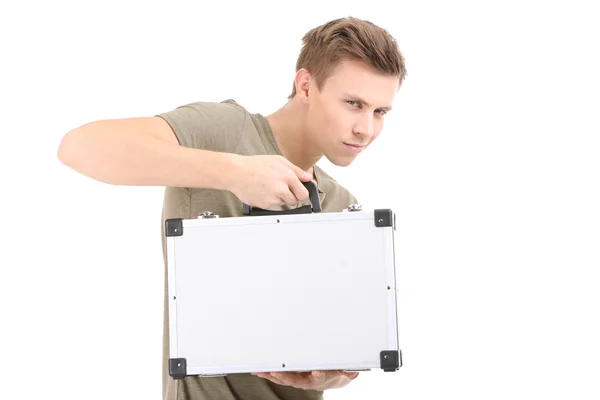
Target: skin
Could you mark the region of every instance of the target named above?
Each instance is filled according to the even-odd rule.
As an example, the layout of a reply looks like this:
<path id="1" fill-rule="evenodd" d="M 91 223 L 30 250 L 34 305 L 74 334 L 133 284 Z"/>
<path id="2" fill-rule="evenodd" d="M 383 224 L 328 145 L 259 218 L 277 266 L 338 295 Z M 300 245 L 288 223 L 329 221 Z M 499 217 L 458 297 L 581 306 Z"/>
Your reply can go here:
<path id="1" fill-rule="evenodd" d="M 345 387 L 347 385 L 358 376 L 359 372 L 349 372 L 337 370 L 329 371 L 292 372 L 251 373 L 251 374 L 271 381 L 279 385 L 290 386 L 301 389 L 308 390 L 315 390 L 322 391 L 332 389 Z"/>
<path id="2" fill-rule="evenodd" d="M 313 166 L 324 156 L 336 166 L 348 166 L 355 160 L 359 153 L 351 150 L 345 143 L 360 145 L 363 152 L 379 136 L 383 128 L 385 115 L 392 107 L 393 101 L 399 89 L 398 77 L 381 74 L 362 62 L 345 60 L 341 62 L 324 82 L 320 91 L 314 78 L 307 70 L 302 69 L 297 72 L 295 79 L 297 94 L 283 107 L 267 117 L 283 156 L 295 165 L 312 174 Z M 358 372 L 334 371 L 293 372 L 266 372 L 252 374 L 279 384 L 303 389 L 324 390 L 344 387 L 358 376 Z"/>
<path id="3" fill-rule="evenodd" d="M 355 160 L 359 153 L 351 151 L 344 143 L 362 145 L 362 152 L 379 136 L 383 128 L 385 115 L 392 107 L 393 101 L 399 89 L 398 77 L 381 74 L 362 62 L 350 60 L 341 61 L 324 82 L 320 91 L 314 77 L 305 69 L 298 70 L 295 79 L 297 92 L 293 99 L 274 113 L 267 117 L 284 157 L 302 169 L 308 171 L 324 156 L 336 166 L 348 166 Z"/>
<path id="4" fill-rule="evenodd" d="M 57 155 L 60 161 L 77 172 L 102 182 L 118 185 L 138 185 L 207 188 L 231 191 L 245 203 L 265 209 L 284 204 L 292 206 L 308 198 L 308 192 L 300 181 L 316 180 L 313 167 L 324 155 L 336 166 L 348 166 L 355 160 L 358 154 L 344 143 L 364 145 L 363 151 L 378 137 L 383 127 L 385 108 L 390 108 L 399 86 L 398 77 L 382 75 L 363 63 L 355 61 L 343 61 L 337 65 L 319 89 L 314 77 L 305 69 L 298 70 L 295 80 L 297 94 L 281 108 L 267 117 L 283 156 L 269 155 L 245 156 L 180 146 L 172 128 L 161 117 L 142 117 L 94 121 L 71 130 L 62 138 Z"/>

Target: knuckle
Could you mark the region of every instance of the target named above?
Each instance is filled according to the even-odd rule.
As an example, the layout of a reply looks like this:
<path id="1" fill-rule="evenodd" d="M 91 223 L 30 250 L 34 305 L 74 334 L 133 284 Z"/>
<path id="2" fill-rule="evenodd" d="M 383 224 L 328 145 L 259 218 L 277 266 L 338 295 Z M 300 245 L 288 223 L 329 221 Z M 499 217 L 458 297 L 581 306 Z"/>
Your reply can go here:
<path id="1" fill-rule="evenodd" d="M 291 169 L 287 169 L 284 177 L 286 181 L 286 182 L 291 183 L 296 179 L 296 177 L 295 173 Z"/>
<path id="2" fill-rule="evenodd" d="M 273 198 L 269 203 L 268 207 L 271 207 L 276 206 L 281 204 L 281 200 L 278 198 Z"/>
<path id="3" fill-rule="evenodd" d="M 289 187 L 287 184 L 283 183 L 279 185 L 278 186 L 276 190 L 277 195 L 282 196 L 287 196 L 287 195 L 289 191 Z"/>

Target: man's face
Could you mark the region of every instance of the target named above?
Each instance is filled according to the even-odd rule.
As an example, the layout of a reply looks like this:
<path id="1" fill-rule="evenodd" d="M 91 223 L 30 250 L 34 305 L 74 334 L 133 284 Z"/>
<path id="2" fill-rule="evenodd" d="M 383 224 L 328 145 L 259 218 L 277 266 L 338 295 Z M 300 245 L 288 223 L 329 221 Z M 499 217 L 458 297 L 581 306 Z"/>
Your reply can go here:
<path id="1" fill-rule="evenodd" d="M 394 76 L 385 76 L 375 71 L 366 64 L 355 61 L 342 61 L 333 71 L 319 92 L 313 79 L 310 84 L 308 118 L 307 117 L 308 132 L 311 142 L 316 144 L 329 161 L 338 166 L 347 166 L 378 137 L 383 127 L 384 115 L 391 107 L 394 98 L 399 88 L 399 79 Z"/>

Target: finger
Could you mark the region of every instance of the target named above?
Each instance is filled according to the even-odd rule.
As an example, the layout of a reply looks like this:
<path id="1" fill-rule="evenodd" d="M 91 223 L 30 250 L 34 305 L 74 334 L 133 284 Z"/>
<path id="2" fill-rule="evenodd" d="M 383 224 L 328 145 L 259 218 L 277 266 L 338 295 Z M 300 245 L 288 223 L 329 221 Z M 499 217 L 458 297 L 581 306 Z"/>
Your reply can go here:
<path id="1" fill-rule="evenodd" d="M 284 158 L 282 158 L 283 163 L 290 168 L 301 181 L 308 181 L 312 179 L 312 175 L 306 171 L 303 170 L 288 160 Z"/>
<path id="2" fill-rule="evenodd" d="M 293 383 L 302 379 L 303 379 L 303 375 L 302 373 L 292 372 L 272 372 L 271 375 L 276 378 L 287 383 Z"/>
<path id="3" fill-rule="evenodd" d="M 315 370 L 317 371 L 312 371 L 312 376 L 315 380 L 319 381 L 323 381 L 326 380 L 327 376 L 327 371 L 323 371 Z"/>
<path id="4" fill-rule="evenodd" d="M 320 382 L 335 378 L 344 375 L 344 371 L 340 370 L 314 370 L 316 371 L 312 371 L 312 376 L 315 381 L 319 381 Z"/>
<path id="5" fill-rule="evenodd" d="M 302 389 L 310 389 L 311 387 L 312 380 L 309 372 L 274 372 L 270 374 L 276 379 L 280 380 L 285 385 L 294 387 Z"/>
<path id="6" fill-rule="evenodd" d="M 253 373 L 251 374 L 259 377 L 265 379 L 271 380 L 272 377 L 271 377 L 270 373 L 266 372 L 260 372 L 256 373 Z"/>
<path id="7" fill-rule="evenodd" d="M 294 194 L 289 190 L 287 190 L 287 192 L 280 195 L 280 198 L 283 203 L 289 206 L 294 206 L 298 204 L 298 200 Z"/>
<path id="8" fill-rule="evenodd" d="M 268 373 L 267 375 L 266 373 L 265 379 L 269 380 L 279 385 L 286 386 L 291 386 L 289 383 L 277 376 L 272 373 Z"/>
<path id="9" fill-rule="evenodd" d="M 359 372 L 342 371 L 344 372 L 342 373 L 349 378 L 351 379 L 355 379 L 359 374 Z"/>
<path id="10" fill-rule="evenodd" d="M 306 200 L 309 196 L 309 193 L 306 187 L 299 180 L 295 179 L 293 179 L 291 183 L 290 182 L 289 187 L 294 196 L 300 201 Z"/>

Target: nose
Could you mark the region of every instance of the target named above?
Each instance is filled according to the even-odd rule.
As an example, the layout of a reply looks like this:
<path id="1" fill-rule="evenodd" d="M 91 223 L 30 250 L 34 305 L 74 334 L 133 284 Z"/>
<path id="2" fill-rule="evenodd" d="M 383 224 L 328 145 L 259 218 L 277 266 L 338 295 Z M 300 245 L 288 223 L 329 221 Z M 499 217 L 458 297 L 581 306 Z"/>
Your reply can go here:
<path id="1" fill-rule="evenodd" d="M 354 133 L 365 141 L 370 140 L 374 133 L 374 120 L 372 115 L 365 115 L 367 116 L 362 116 L 361 120 L 355 125 Z"/>

